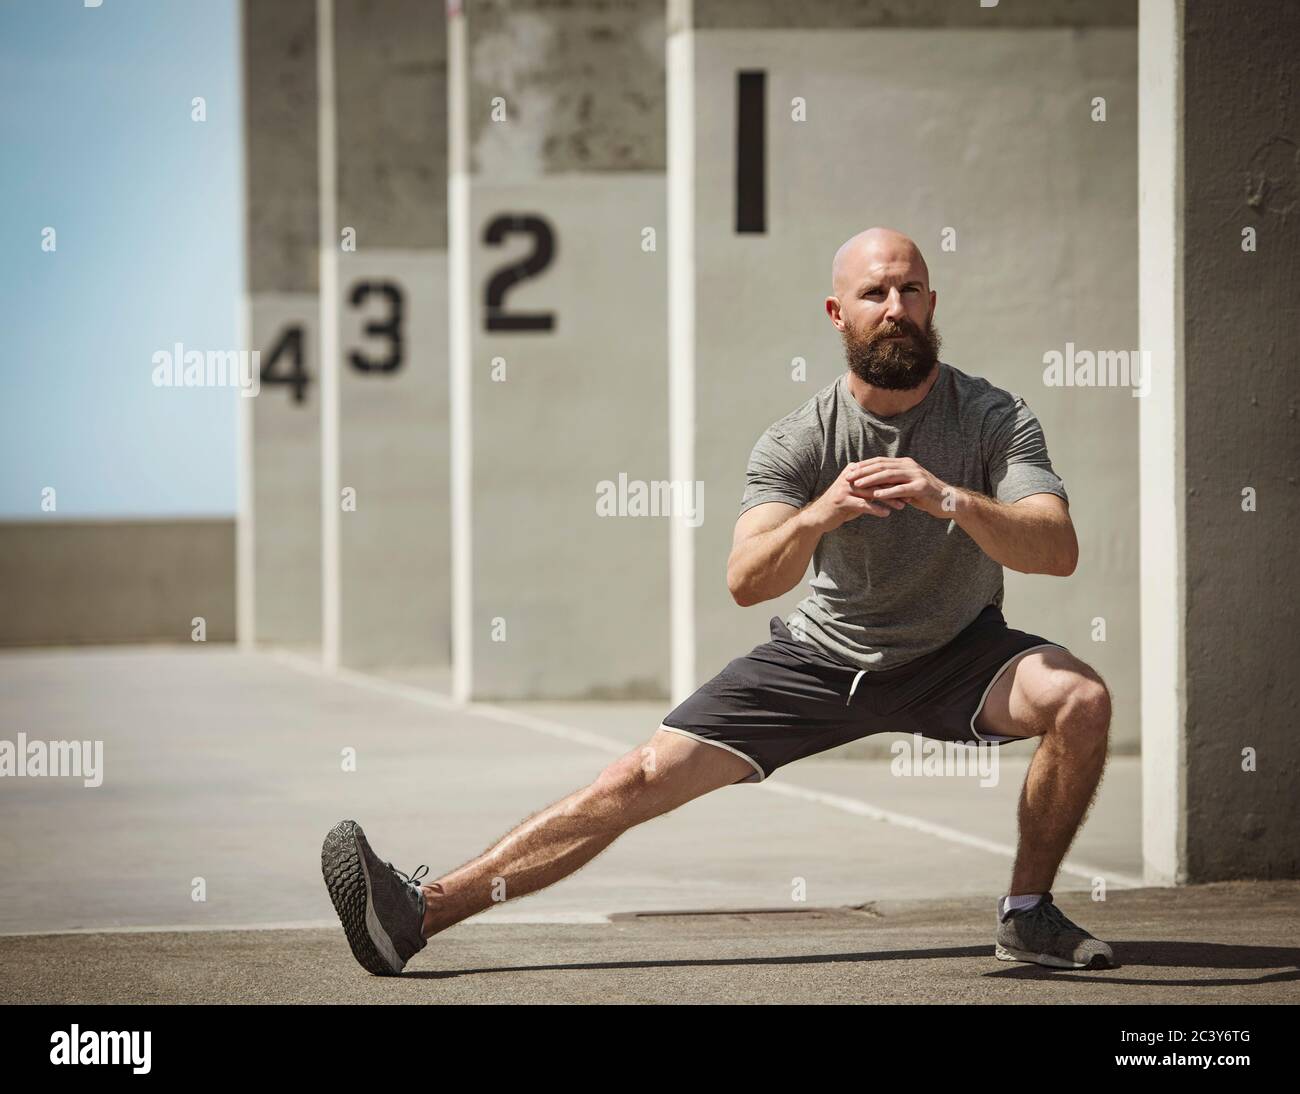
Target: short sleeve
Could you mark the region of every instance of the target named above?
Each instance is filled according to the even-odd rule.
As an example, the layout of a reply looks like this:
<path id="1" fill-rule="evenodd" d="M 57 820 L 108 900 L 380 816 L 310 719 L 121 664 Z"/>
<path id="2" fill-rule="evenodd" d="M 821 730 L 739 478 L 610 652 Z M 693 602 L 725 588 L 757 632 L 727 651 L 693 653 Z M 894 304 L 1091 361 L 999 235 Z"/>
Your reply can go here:
<path id="1" fill-rule="evenodd" d="M 801 509 L 811 501 L 814 487 L 806 470 L 778 431 L 769 428 L 759 439 L 751 452 L 746 477 L 746 484 L 739 510 L 741 514 L 758 505 L 769 502 L 782 502 Z"/>
<path id="2" fill-rule="evenodd" d="M 1069 499 L 1063 482 L 1055 472 L 1050 461 L 1044 433 L 1038 420 L 1021 397 L 1015 396 L 1012 405 L 994 428 L 990 439 L 987 460 L 987 468 L 993 496 L 999 501 L 1008 504 L 1037 493 L 1053 493 L 1068 503 Z"/>

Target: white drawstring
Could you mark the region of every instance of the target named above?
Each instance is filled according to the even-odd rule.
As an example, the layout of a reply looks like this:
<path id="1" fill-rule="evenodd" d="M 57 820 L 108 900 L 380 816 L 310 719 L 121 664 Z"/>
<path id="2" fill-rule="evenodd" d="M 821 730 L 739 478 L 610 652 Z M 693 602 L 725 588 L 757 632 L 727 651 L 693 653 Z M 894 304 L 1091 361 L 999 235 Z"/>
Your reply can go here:
<path id="1" fill-rule="evenodd" d="M 866 672 L 866 670 L 859 670 L 854 679 L 847 698 L 845 706 L 850 704 L 855 691 L 861 678 Z"/>

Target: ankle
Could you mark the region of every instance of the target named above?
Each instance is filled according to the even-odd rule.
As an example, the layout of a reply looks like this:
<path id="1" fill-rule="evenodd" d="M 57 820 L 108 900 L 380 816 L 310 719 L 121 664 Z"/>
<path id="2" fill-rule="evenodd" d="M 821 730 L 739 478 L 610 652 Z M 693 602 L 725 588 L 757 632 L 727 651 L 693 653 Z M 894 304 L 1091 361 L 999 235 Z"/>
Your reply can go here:
<path id="1" fill-rule="evenodd" d="M 1046 898 L 1048 891 L 1013 894 L 1009 894 L 999 899 L 997 906 L 999 921 L 1003 921 L 1014 911 L 1023 911 L 1032 908 Z"/>
<path id="2" fill-rule="evenodd" d="M 447 894 L 440 883 L 421 885 L 421 891 L 425 899 L 425 909 L 421 929 L 423 937 L 428 938 L 451 925 L 446 916 Z"/>

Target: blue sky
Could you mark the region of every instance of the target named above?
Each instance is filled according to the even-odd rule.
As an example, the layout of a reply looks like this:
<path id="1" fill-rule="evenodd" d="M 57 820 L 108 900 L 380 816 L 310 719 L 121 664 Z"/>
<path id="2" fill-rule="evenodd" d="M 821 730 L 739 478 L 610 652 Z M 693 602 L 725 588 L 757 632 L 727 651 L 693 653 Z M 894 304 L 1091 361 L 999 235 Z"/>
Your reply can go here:
<path id="1" fill-rule="evenodd" d="M 187 349 L 238 349 L 237 310 L 243 287 L 242 152 L 237 0 L 104 0 L 99 8 L 85 8 L 83 0 L 0 0 L 0 290 L 5 320 L 0 365 L 0 519 L 233 514 L 236 506 L 237 394 L 229 389 L 154 388 L 151 355 L 181 341 Z M 52 485 L 57 491 L 57 514 L 41 513 L 41 490 Z M 191 121 L 191 99 L 206 99 L 207 121 Z M 45 227 L 56 229 L 57 250 L 48 254 L 40 247 Z"/>

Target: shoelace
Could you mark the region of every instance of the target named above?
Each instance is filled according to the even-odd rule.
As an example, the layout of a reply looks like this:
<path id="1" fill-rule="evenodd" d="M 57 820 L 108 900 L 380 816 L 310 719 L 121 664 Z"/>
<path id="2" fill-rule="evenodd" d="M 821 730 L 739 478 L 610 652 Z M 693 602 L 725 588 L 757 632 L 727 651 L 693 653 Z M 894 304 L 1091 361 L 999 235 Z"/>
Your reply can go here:
<path id="1" fill-rule="evenodd" d="M 427 875 L 429 869 L 427 865 L 422 864 L 416 868 L 412 875 L 408 875 L 402 871 L 395 868 L 391 862 L 387 862 L 385 865 L 408 883 L 418 888 L 420 880 Z"/>
<path id="2" fill-rule="evenodd" d="M 1064 930 L 1073 931 L 1083 933 L 1081 928 L 1068 919 L 1048 897 L 1039 903 L 1036 909 L 1055 925 Z"/>

